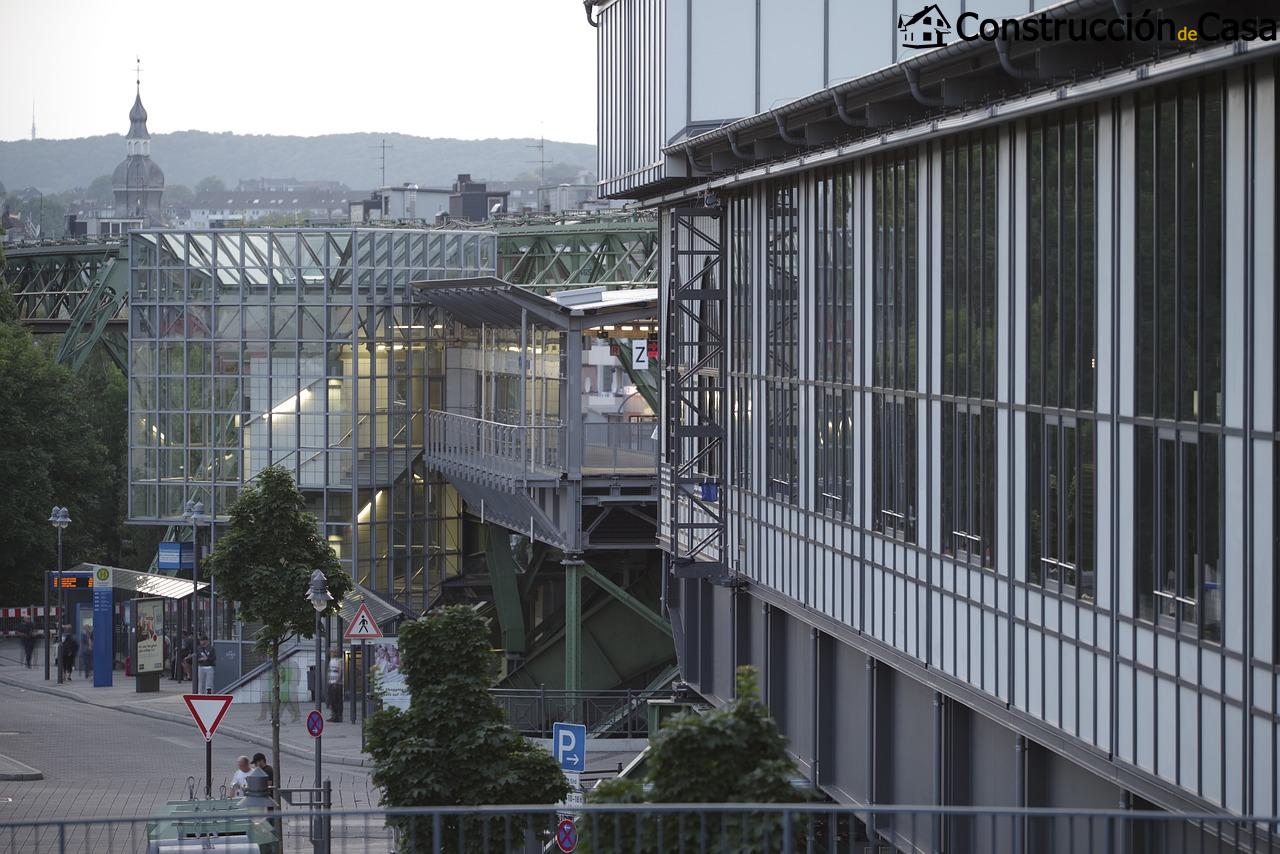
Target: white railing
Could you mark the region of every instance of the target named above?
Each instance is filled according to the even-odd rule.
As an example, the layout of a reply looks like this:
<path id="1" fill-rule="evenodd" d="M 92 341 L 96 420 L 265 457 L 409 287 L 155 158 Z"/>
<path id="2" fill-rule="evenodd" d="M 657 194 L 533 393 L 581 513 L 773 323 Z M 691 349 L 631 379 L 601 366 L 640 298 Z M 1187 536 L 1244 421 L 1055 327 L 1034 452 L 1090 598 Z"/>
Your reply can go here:
<path id="1" fill-rule="evenodd" d="M 510 477 L 523 477 L 533 475 L 558 475 L 564 471 L 563 446 L 563 425 L 521 425 L 486 420 L 451 412 L 432 410 L 428 414 L 427 456 L 462 464 L 479 470 Z"/>

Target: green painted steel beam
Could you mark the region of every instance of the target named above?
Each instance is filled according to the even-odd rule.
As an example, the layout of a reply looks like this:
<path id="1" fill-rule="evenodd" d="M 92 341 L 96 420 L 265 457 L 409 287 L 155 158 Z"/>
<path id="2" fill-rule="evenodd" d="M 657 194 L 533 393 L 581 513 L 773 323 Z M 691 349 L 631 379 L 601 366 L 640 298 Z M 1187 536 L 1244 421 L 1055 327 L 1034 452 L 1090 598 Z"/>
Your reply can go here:
<path id="1" fill-rule="evenodd" d="M 583 563 L 583 574 L 603 590 L 638 614 L 669 637 L 673 637 L 672 629 L 668 621 L 660 614 L 646 605 L 623 588 L 609 579 L 593 567 Z"/>
<path id="2" fill-rule="evenodd" d="M 645 377 L 635 369 L 631 362 L 629 347 L 625 346 L 619 339 L 611 338 L 610 343 L 618 348 L 618 359 L 631 381 L 636 386 L 638 391 L 655 414 L 660 412 L 660 404 L 657 383 L 653 378 L 658 376 L 659 367 L 656 359 L 650 359 L 649 377 Z"/>
<path id="3" fill-rule="evenodd" d="M 510 531 L 489 522 L 485 527 L 486 548 L 485 557 L 499 622 L 503 646 L 508 654 L 524 655 L 526 649 L 526 635 L 517 568 L 510 541 Z"/>
<path id="4" fill-rule="evenodd" d="M 567 557 L 562 561 L 565 571 L 564 646 L 565 656 L 564 689 L 571 692 L 580 690 L 583 684 L 582 649 L 582 578 L 587 565 L 578 558 Z"/>

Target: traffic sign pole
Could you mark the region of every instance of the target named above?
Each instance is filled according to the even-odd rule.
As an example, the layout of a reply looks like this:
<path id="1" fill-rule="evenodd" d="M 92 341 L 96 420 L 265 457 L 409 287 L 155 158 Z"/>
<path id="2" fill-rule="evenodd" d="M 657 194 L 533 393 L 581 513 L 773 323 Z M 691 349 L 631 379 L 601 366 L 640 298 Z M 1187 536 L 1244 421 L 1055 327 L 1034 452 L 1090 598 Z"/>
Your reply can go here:
<path id="1" fill-rule="evenodd" d="M 206 740 L 206 782 L 205 791 L 206 799 L 211 799 L 212 785 L 212 741 L 210 736 Z"/>

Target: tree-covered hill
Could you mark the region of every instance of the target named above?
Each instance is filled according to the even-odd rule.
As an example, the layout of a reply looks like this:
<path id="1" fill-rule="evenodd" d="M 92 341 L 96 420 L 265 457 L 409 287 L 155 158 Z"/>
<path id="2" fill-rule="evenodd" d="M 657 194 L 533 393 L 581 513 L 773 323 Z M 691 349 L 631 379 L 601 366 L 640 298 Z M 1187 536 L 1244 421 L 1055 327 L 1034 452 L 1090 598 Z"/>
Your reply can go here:
<path id="1" fill-rule="evenodd" d="M 206 176 L 216 176 L 232 187 L 239 179 L 264 177 L 337 180 L 358 191 L 377 187 L 381 178 L 380 142 L 387 141 L 387 182 L 393 184 L 412 182 L 427 186 L 449 186 L 458 173 L 469 173 L 479 180 L 507 180 L 538 171 L 536 140 L 526 138 L 469 140 L 418 137 L 399 134 L 356 133 L 303 137 L 185 131 L 152 136 L 152 157 L 165 172 L 166 184 L 193 186 Z M 0 142 L 0 183 L 12 191 L 30 186 L 49 193 L 89 186 L 95 177 L 110 173 L 124 156 L 125 144 L 121 134 L 71 139 Z M 595 172 L 594 145 L 548 141 L 544 144 L 547 164 L 568 164 Z"/>

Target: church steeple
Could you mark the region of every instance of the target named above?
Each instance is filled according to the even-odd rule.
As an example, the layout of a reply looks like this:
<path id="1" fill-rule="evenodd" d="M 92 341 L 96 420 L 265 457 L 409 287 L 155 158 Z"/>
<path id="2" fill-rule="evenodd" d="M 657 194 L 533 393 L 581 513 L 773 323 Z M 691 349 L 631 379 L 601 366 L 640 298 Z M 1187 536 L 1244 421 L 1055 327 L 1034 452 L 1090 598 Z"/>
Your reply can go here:
<path id="1" fill-rule="evenodd" d="M 142 103 L 140 93 L 140 57 L 137 62 L 135 101 L 129 113 L 130 127 L 127 137 L 127 155 L 149 155 L 149 145 L 150 135 L 146 124 L 148 115 Z"/>
<path id="2" fill-rule="evenodd" d="M 161 220 L 161 197 L 164 185 L 163 173 L 150 157 L 150 136 L 147 126 L 148 114 L 141 101 L 140 88 L 140 59 L 138 61 L 135 83 L 135 100 L 129 114 L 130 128 L 126 138 L 126 159 L 117 166 L 113 176 L 113 190 L 116 202 L 115 208 L 119 216 L 144 216 L 150 224 Z"/>

